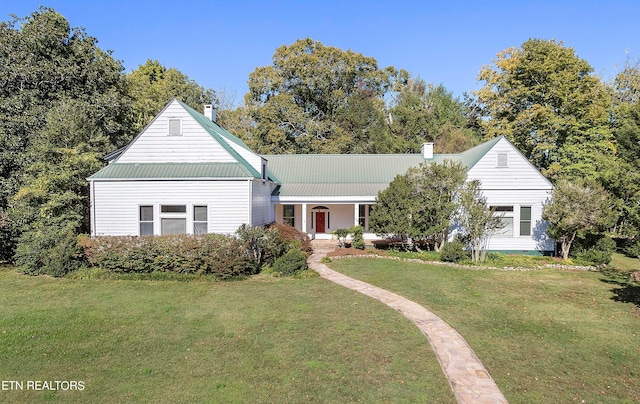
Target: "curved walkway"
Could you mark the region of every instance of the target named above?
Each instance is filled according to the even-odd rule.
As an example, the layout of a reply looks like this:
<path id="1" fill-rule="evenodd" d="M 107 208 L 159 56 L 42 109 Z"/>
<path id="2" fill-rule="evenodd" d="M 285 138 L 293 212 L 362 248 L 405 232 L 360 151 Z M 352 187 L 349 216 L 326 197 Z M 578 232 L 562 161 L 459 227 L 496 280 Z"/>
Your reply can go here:
<path id="1" fill-rule="evenodd" d="M 396 294 L 361 281 L 354 279 L 330 269 L 320 262 L 327 252 L 333 250 L 333 245 L 329 249 L 326 244 L 314 243 L 314 252 L 309 258 L 309 266 L 326 279 L 376 299 L 397 310 L 416 325 L 427 338 L 436 355 L 453 391 L 458 403 L 507 403 L 506 399 L 472 349 L 458 332 L 437 316 L 418 304 Z"/>

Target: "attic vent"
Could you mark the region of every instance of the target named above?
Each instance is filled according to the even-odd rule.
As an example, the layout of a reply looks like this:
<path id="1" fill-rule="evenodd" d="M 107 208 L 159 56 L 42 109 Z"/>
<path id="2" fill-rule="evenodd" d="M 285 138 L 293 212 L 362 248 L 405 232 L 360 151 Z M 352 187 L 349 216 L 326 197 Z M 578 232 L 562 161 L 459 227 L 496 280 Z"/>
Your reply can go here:
<path id="1" fill-rule="evenodd" d="M 170 118 L 169 121 L 169 130 L 168 134 L 174 136 L 178 136 L 182 135 L 181 130 L 181 119 L 177 118 Z"/>
<path id="2" fill-rule="evenodd" d="M 506 153 L 497 153 L 497 162 L 496 167 L 508 167 L 508 154 Z"/>

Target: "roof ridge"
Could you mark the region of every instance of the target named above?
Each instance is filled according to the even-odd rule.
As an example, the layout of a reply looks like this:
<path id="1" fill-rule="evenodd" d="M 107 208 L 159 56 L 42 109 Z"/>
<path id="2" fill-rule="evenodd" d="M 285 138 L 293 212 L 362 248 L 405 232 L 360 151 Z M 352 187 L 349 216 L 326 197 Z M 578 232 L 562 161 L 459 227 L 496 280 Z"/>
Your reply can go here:
<path id="1" fill-rule="evenodd" d="M 255 178 L 261 178 L 261 174 L 250 164 L 232 147 L 228 143 L 229 140 L 254 153 L 247 145 L 238 138 L 225 131 L 218 125 L 180 100 L 176 98 L 176 101 L 195 119 L 197 123 L 211 135 L 220 145 L 251 173 Z M 222 131 L 226 132 L 231 136 L 227 136 L 219 132 L 217 129 L 221 129 Z"/>

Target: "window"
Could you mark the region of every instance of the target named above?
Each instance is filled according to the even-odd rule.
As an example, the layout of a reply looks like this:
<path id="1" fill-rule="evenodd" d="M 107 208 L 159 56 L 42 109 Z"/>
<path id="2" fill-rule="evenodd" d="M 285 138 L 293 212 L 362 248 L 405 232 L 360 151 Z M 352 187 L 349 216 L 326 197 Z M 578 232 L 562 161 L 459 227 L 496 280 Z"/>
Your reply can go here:
<path id="1" fill-rule="evenodd" d="M 508 167 L 508 154 L 506 153 L 497 153 L 497 158 L 496 167 Z"/>
<path id="2" fill-rule="evenodd" d="M 520 236 L 531 236 L 531 207 L 522 206 L 520 209 Z"/>
<path id="3" fill-rule="evenodd" d="M 491 210 L 492 209 L 496 212 L 499 217 L 502 224 L 502 228 L 498 229 L 495 234 L 497 236 L 504 236 L 506 237 L 513 236 L 513 219 L 514 206 L 491 206 Z"/>
<path id="4" fill-rule="evenodd" d="M 366 230 L 370 230 L 368 228 L 368 219 L 370 215 L 372 207 L 372 205 L 361 204 L 360 206 L 359 204 L 358 224 Z"/>
<path id="5" fill-rule="evenodd" d="M 168 134 L 172 136 L 178 136 L 182 135 L 181 119 L 177 118 L 170 118 L 168 121 L 169 126 L 168 129 Z"/>
<path id="6" fill-rule="evenodd" d="M 194 206 L 194 214 L 193 218 L 194 230 L 194 234 L 197 235 L 208 234 L 208 217 L 207 206 Z"/>
<path id="7" fill-rule="evenodd" d="M 139 206 L 139 235 L 141 236 L 154 235 L 153 224 L 153 206 Z"/>
<path id="8" fill-rule="evenodd" d="M 160 210 L 161 216 L 160 220 L 161 228 L 161 235 L 178 234 L 186 234 L 186 224 L 187 220 L 186 215 L 186 205 L 161 205 Z"/>
<path id="9" fill-rule="evenodd" d="M 162 205 L 161 208 L 161 213 L 186 213 L 186 205 Z"/>
<path id="10" fill-rule="evenodd" d="M 182 234 L 186 234 L 186 218 L 161 218 L 161 235 Z"/>
<path id="11" fill-rule="evenodd" d="M 295 206 L 293 205 L 283 205 L 283 222 L 292 226 L 295 226 Z"/>

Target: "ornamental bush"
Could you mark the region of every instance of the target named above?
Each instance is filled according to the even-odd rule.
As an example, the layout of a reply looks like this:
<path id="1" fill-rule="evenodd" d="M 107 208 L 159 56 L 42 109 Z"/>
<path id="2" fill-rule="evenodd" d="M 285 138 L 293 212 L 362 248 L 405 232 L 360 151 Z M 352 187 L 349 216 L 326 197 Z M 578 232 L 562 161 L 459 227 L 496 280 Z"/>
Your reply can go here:
<path id="1" fill-rule="evenodd" d="M 610 263 L 614 252 L 616 251 L 616 243 L 609 236 L 595 235 L 589 235 L 577 239 L 574 243 L 575 246 L 571 253 L 571 256 L 581 261 L 589 262 L 597 265 Z"/>
<path id="2" fill-rule="evenodd" d="M 115 237 L 111 236 L 91 238 L 86 236 L 80 238 L 78 244 L 83 250 L 87 261 L 90 265 L 100 267 L 113 272 L 130 273 L 170 272 L 183 273 L 211 274 L 223 279 L 252 274 L 255 269 L 255 265 L 241 240 L 232 236 L 216 234 L 208 234 L 200 236 L 178 235 L 138 237 Z"/>
<path id="3" fill-rule="evenodd" d="M 288 276 L 293 275 L 308 268 L 307 263 L 307 255 L 299 249 L 291 249 L 286 253 L 275 261 L 272 270 L 279 275 L 284 276 Z"/>
<path id="4" fill-rule="evenodd" d="M 465 259 L 470 258 L 468 252 L 464 250 L 464 246 L 462 242 L 457 240 L 445 243 L 440 251 L 440 260 L 446 262 L 459 262 Z"/>

